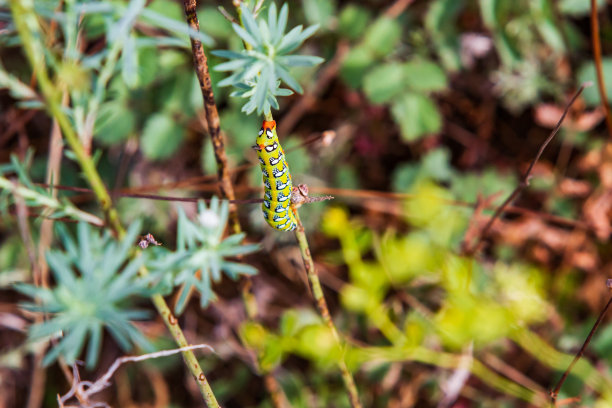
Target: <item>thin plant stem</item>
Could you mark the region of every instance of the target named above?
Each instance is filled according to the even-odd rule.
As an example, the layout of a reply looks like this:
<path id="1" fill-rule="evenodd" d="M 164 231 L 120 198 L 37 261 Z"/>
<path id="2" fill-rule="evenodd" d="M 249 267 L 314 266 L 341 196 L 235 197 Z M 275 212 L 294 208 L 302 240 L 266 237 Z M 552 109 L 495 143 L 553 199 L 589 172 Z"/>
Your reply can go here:
<path id="1" fill-rule="evenodd" d="M 539 361 L 553 369 L 561 371 L 564 370 L 571 364 L 575 357 L 558 351 L 547 343 L 535 333 L 525 328 L 521 328 L 513 333 L 512 338 L 518 345 L 530 354 L 537 357 Z M 612 386 L 612 381 L 601 373 L 588 361 L 582 359 L 577 361 L 572 369 L 574 374 L 580 378 L 584 383 L 601 394 L 608 393 Z"/>
<path id="2" fill-rule="evenodd" d="M 93 224 L 91 225 L 103 226 L 104 224 L 103 220 L 92 214 L 82 211 L 71 205 L 65 205 L 58 200 L 48 196 L 41 194 L 22 185 L 15 184 L 5 177 L 0 176 L 0 189 L 11 191 L 14 195 L 22 197 L 22 198 L 35 201 L 37 204 L 52 210 L 62 211 L 67 215 L 73 218 Z"/>
<path id="3" fill-rule="evenodd" d="M 90 398 L 94 395 L 100 392 L 110 386 L 110 381 L 113 376 L 121 365 L 130 362 L 138 362 L 150 359 L 154 359 L 173 355 L 181 352 L 199 349 L 205 349 L 214 352 L 211 346 L 203 343 L 198 345 L 192 345 L 170 350 L 165 350 L 137 356 L 126 356 L 117 358 L 105 373 L 94 382 L 85 381 L 81 381 L 76 363 L 73 367 L 73 383 L 71 389 L 63 396 L 58 396 L 58 401 L 62 407 L 71 398 L 75 397 L 84 405 L 90 405 Z"/>
<path id="4" fill-rule="evenodd" d="M 563 122 L 568 113 L 570 108 L 586 87 L 591 86 L 591 83 L 583 83 L 567 104 L 562 115 L 554 128 L 546 139 L 541 145 L 536 155 L 530 164 L 517 186 L 501 205 L 498 207 L 493 215 L 482 230 L 473 246 L 465 251 L 466 255 L 471 255 L 475 253 L 480 249 L 482 241 L 492 227 L 494 223 L 501 215 L 504 211 L 506 207 L 510 205 L 529 185 L 532 170 L 539 160 L 548 145 L 560 130 Z"/>
<path id="5" fill-rule="evenodd" d="M 325 299 L 316 268 L 313 261 L 304 228 L 296 208 L 294 212 L 296 218 L 297 226 L 295 233 L 306 271 L 313 295 L 316 303 L 317 309 L 323 320 L 330 330 L 340 347 L 344 348 L 343 342 L 333 322 Z M 361 408 L 361 404 L 356 386 L 352 375 L 347 366 L 343 355 L 338 363 L 344 383 L 348 393 L 350 403 L 353 408 Z"/>
<path id="6" fill-rule="evenodd" d="M 18 228 L 27 253 L 35 283 L 38 287 L 40 284 L 40 266 L 37 261 L 35 247 L 31 232 L 27 218 L 28 208 L 23 198 L 17 194 L 14 194 L 17 213 Z M 27 408 L 39 408 L 42 404 L 46 378 L 46 371 L 41 363 L 47 348 L 43 348 L 35 353 L 30 381 L 31 386 L 27 402 Z M 39 314 L 36 318 L 36 323 L 42 322 L 43 317 Z"/>
<path id="7" fill-rule="evenodd" d="M 208 408 L 220 408 L 213 391 L 195 355 L 192 350 L 184 350 L 182 353 L 185 363 L 196 380 Z M 182 348 L 190 346 L 187 341 L 177 319 L 172 313 L 167 303 L 161 295 L 155 293 L 151 299 L 158 312 L 175 341 L 178 346 Z"/>
<path id="8" fill-rule="evenodd" d="M 192 48 L 194 69 L 199 82 L 202 95 L 208 130 L 212 142 L 217 168 L 218 187 L 221 197 L 230 201 L 230 209 L 229 220 L 232 231 L 236 234 L 241 233 L 241 227 L 237 213 L 237 208 L 234 203 L 235 195 L 229 172 L 224 140 L 220 128 L 220 120 L 215 100 L 205 52 L 201 42 L 192 37 L 190 39 Z M 254 319 L 257 314 L 256 300 L 250 291 L 252 285 L 249 278 L 245 276 L 245 282 L 242 286 L 242 296 L 248 318 Z M 196 0 L 183 0 L 187 22 L 192 30 L 199 31 L 199 22 L 196 11 Z"/>
<path id="9" fill-rule="evenodd" d="M 412 361 L 449 369 L 459 369 L 465 365 L 462 361 L 465 356 L 430 349 L 420 346 L 415 347 L 373 347 L 361 348 L 358 352 L 361 358 L 366 358 L 370 361 L 374 360 L 403 362 L 401 361 Z M 533 391 L 503 377 L 490 369 L 477 359 L 473 357 L 468 367 L 466 367 L 471 373 L 492 388 L 501 392 L 531 403 L 537 406 L 542 406 L 546 401 L 546 397 L 544 393 Z"/>
<path id="10" fill-rule="evenodd" d="M 68 144 L 69 144 L 82 168 L 85 177 L 89 182 L 112 228 L 117 232 L 122 231 L 117 212 L 112 205 L 110 196 L 91 159 L 86 152 L 68 118 L 62 109 L 60 101 L 61 95 L 54 86 L 47 73 L 44 58 L 44 53 L 41 43 L 36 39 L 40 37 L 40 31 L 33 7 L 33 0 L 9 0 L 14 23 L 22 41 L 23 48 L 33 70 L 46 103 L 47 108 L 50 114 L 58 123 Z"/>
<path id="11" fill-rule="evenodd" d="M 212 143 L 217 166 L 217 172 L 219 183 L 219 189 L 221 197 L 231 200 L 235 200 L 235 195 L 228 168 L 226 151 L 225 150 L 223 136 L 220 129 L 220 121 L 212 87 L 206 55 L 202 43 L 191 36 L 191 42 L 194 66 L 202 94 L 207 124 Z M 199 23 L 196 12 L 196 0 L 185 0 L 183 1 L 187 22 L 191 29 L 199 33 Z M 234 233 L 241 233 L 241 228 L 239 222 L 235 205 L 230 205 L 230 224 Z"/>
<path id="12" fill-rule="evenodd" d="M 61 95 L 54 86 L 47 74 L 42 46 L 38 40 L 40 36 L 40 30 L 34 9 L 32 0 L 10 0 L 11 11 L 15 25 L 22 41 L 24 50 L 36 77 L 50 114 L 57 122 L 76 157 L 85 177 L 91 186 L 99 202 L 112 229 L 119 238 L 125 236 L 125 229 L 121 224 L 116 210 L 112 204 L 110 196 L 91 158 L 86 152 L 70 122 L 61 107 L 60 101 Z M 212 390 L 192 350 L 184 350 L 183 356 L 189 370 L 194 377 L 208 407 L 213 408 L 219 407 Z M 152 301 L 177 344 L 181 347 L 189 346 L 181 329 L 162 296 L 158 294 L 151 297 Z M 145 274 L 145 268 L 141 271 Z"/>
<path id="13" fill-rule="evenodd" d="M 559 380 L 554 389 L 550 392 L 551 398 L 551 402 L 555 405 L 560 390 L 563 384 L 574 366 L 583 355 L 586 349 L 590 343 L 595 332 L 601 323 L 607 311 L 612 304 L 612 297 L 611 297 L 601 312 L 599 316 L 588 335 L 582 346 Z"/>
<path id="14" fill-rule="evenodd" d="M 122 189 L 115 194 L 119 197 L 167 201 L 188 202 L 196 202 L 203 200 L 208 202 L 206 198 L 169 196 L 164 196 L 153 194 L 133 193 L 129 191 L 151 191 L 167 189 L 188 189 L 198 191 L 205 191 L 212 190 L 214 186 L 198 184 L 199 181 L 209 179 L 201 177 L 195 177 L 176 182 Z M 311 192 L 327 194 L 348 198 L 359 199 L 362 204 L 364 200 L 384 200 L 388 201 L 401 200 L 399 201 L 414 199 L 414 194 L 404 193 L 385 192 L 374 190 L 358 190 L 324 187 L 310 187 Z M 503 209 L 503 213 L 534 216 L 558 225 L 588 230 L 594 229 L 583 221 L 575 220 L 525 208 L 509 205 Z M 92 189 L 59 185 L 51 185 L 43 183 L 33 183 L 42 187 L 85 193 L 92 193 Z M 441 198 L 448 206 L 475 207 L 478 203 L 467 202 L 458 200 L 449 200 Z M 264 202 L 260 197 L 253 199 L 242 199 L 232 200 L 236 204 L 254 204 Z M 254 191 L 259 189 L 247 188 L 240 191 Z M 483 210 L 492 208 L 484 205 Z M 75 196 L 72 201 L 77 201 Z M 246 166 L 240 166 L 241 170 Z M 285 152 L 291 150 L 286 148 Z"/>
<path id="15" fill-rule="evenodd" d="M 612 140 L 612 116 L 610 110 L 610 106 L 607 98 L 602 63 L 602 54 L 597 4 L 597 0 L 590 0 L 591 10 L 590 16 L 591 28 L 591 40 L 593 51 L 594 64 L 596 71 L 598 90 L 601 101 L 601 105 L 604 109 L 606 126 L 608 131 L 609 136 Z"/>
<path id="16" fill-rule="evenodd" d="M 229 223 L 233 233 L 238 234 L 242 231 L 238 216 L 236 205 L 232 203 L 235 199 L 235 194 L 229 171 L 223 135 L 220 129 L 220 120 L 215 100 L 205 52 L 201 42 L 191 36 L 194 69 L 199 82 L 202 95 L 208 130 L 212 142 L 217 168 L 218 186 L 221 197 L 230 201 Z M 263 374 L 265 385 L 275 407 L 279 408 L 289 405 L 281 387 L 271 373 L 262 372 L 259 358 L 253 351 L 249 350 L 257 372 Z M 252 281 L 250 277 L 244 277 L 241 286 L 241 294 L 248 320 L 254 320 L 257 316 L 257 305 L 255 297 L 251 291 Z M 192 30 L 199 31 L 199 22 L 196 11 L 196 0 L 183 0 L 187 23 Z"/>

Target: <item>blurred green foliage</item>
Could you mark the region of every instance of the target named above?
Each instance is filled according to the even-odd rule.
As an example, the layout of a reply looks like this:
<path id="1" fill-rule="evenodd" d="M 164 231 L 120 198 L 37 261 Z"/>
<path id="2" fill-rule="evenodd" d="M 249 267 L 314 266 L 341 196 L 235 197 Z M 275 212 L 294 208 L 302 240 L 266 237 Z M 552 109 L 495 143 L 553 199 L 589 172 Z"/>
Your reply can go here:
<path id="1" fill-rule="evenodd" d="M 361 375 L 363 399 L 372 406 L 388 406 L 393 394 L 379 385 L 389 376 L 414 381 L 418 374 L 392 371 L 394 362 L 416 361 L 452 370 L 460 368 L 448 359 L 469 353 L 476 361 L 486 352 L 514 353 L 508 343 L 532 355 L 536 364 L 560 371 L 569 357 L 551 357 L 554 351 L 521 341 L 521 335 L 536 327 L 566 331 L 555 346 L 569 351 L 578 348 L 591 326 L 577 297 L 585 278 L 572 270 L 548 271 L 525 260 L 530 249 L 497 242 L 483 261 L 461 256 L 459 248 L 474 209 L 463 205 L 497 194 L 491 205 L 499 205 L 518 184 L 517 152 L 528 158 L 532 133 L 509 136 L 497 128 L 489 138 L 478 133 L 486 126 L 477 103 L 494 105 L 495 126 L 526 118 L 543 102 L 560 105 L 577 82 L 596 81 L 588 37 L 588 0 L 436 0 L 414 3 L 397 16 L 382 7 L 393 3 L 319 0 L 291 2 L 291 13 L 268 0 L 255 12 L 256 0 L 243 2 L 243 28 L 231 25 L 210 2 L 197 9 L 203 33 L 188 30 L 180 4 L 171 0 L 94 2 L 66 1 L 63 13 L 55 13 L 59 0 L 34 2 L 41 21 L 58 23 L 57 43 L 45 49 L 47 63 L 58 88 L 69 90 L 68 115 L 80 134 L 93 135 L 99 167 L 111 181 L 116 167 L 109 155 L 136 141 L 143 158 L 164 170 L 198 130 L 202 104 L 200 88 L 193 71 L 189 35 L 204 41 L 231 168 L 249 159 L 260 118 L 242 113 L 274 107 L 285 113 L 300 99 L 281 89 L 281 81 L 296 91 L 311 90 L 320 71 L 298 69 L 321 62 L 321 58 L 290 54 L 307 39 L 304 53 L 330 58 L 340 42 L 349 46 L 336 79 L 291 135 L 280 135 L 294 179 L 354 190 L 374 186 L 412 195 L 399 208 L 400 217 L 376 219 L 377 208 L 328 206 L 319 227 L 318 220 L 323 204 L 300 209 L 307 230 L 328 264 L 348 273 L 348 282 L 339 288 L 340 311 L 336 317 L 349 342 L 345 351 L 338 348 L 329 330 L 309 308 L 294 307 L 284 310 L 278 323 L 246 322 L 239 328 L 242 339 L 260 354 L 263 372 L 279 372 L 284 390 L 295 406 L 309 406 L 315 396 L 329 406 L 347 405 L 333 366 L 343 355 Z M 24 294 L 44 301 L 27 307 L 52 313 L 50 322 L 32 328 L 32 337 L 47 337 L 63 329 L 66 335 L 45 359 L 48 363 L 61 354 L 72 362 L 86 346 L 87 363 L 93 365 L 99 354 L 102 330 L 118 310 L 127 312 L 111 331 L 120 346 L 147 345 L 131 320 L 143 317 L 137 309 L 126 309 L 153 290 L 163 294 L 184 284 L 175 311 L 186 308 L 189 288 L 197 288 L 203 307 L 216 297 L 211 286 L 225 275 L 233 279 L 256 272 L 255 267 L 229 258 L 258 250 L 255 244 L 242 245 L 243 235 L 222 238 L 227 208 L 218 204 L 199 208 L 206 217 L 193 221 L 180 211 L 176 251 L 151 247 L 143 260 L 129 261 L 123 256 L 129 240 L 120 242 L 79 224 L 76 239 L 65 229 L 58 233 L 63 242 L 48 255 L 57 284 L 49 289 L 18 285 Z M 19 51 L 19 40 L 0 0 L 1 46 L 0 84 L 22 109 L 43 109 Z M 49 192 L 31 183 L 26 168 L 3 167 L 1 210 L 15 205 L 11 175 L 16 173 L 27 204 L 56 210 L 54 216 L 89 217 L 67 200 L 53 200 Z M 531 200 L 552 214 L 578 219 L 583 201 L 554 193 L 563 171 L 539 172 L 530 186 Z M 607 367 L 600 365 L 601 377 L 585 369 L 571 376 L 562 396 L 584 395 L 582 404 L 606 407 Z M 0 246 L 0 285 L 28 279 L 28 256 L 14 234 Z M 166 204 L 124 200 L 117 204 L 123 220 L 144 219 L 158 231 L 171 230 L 172 212 Z M 459 156 L 476 146 L 460 141 L 460 148 L 443 129 L 446 120 L 473 131 L 474 139 L 499 149 L 471 163 Z M 303 134 L 335 127 L 336 123 L 354 125 L 350 136 L 321 150 L 300 146 Z M 573 155 L 601 149 L 590 129 L 568 130 L 562 141 Z M 502 393 L 480 392 L 481 406 L 516 406 L 512 388 L 494 387 L 492 376 L 472 371 L 482 382 Z M 212 386 L 222 399 L 238 395 L 251 376 L 242 364 L 230 381 L 221 377 Z M 602 327 L 591 346 L 593 354 L 610 364 L 611 328 Z M 419 397 L 432 403 L 442 398 L 440 371 L 431 371 Z M 206 174 L 217 172 L 209 140 L 205 140 L 198 158 Z M 62 184 L 78 185 L 81 177 L 69 161 L 62 173 Z M 264 225 L 259 209 L 239 207 L 242 215 L 250 211 L 251 233 Z M 235 180 L 259 187 L 262 176 L 257 168 Z M 592 86 L 582 94 L 588 108 L 600 104 L 598 89 Z M 145 281 L 136 278 L 134 269 L 145 260 L 154 273 Z M 46 157 L 35 157 L 30 172 L 42 181 Z M 235 85 L 248 101 L 243 107 L 222 85 Z M 82 265 L 81 254 L 91 264 L 112 263 L 102 274 Z M 612 78 L 612 58 L 603 58 L 604 77 Z M 608 244 L 597 241 L 595 251 L 605 260 Z M 232 50 L 216 54 L 230 59 L 223 62 L 209 50 L 212 46 Z M 221 356 L 209 368 L 227 368 Z M 292 244 L 292 236 L 273 237 L 284 244 Z M 595 170 L 584 178 L 597 187 Z M 603 24 L 603 40 L 609 42 L 609 27 Z M 80 290 L 80 296 L 66 296 L 66 290 Z M 5 230 L 16 230 L 14 223 L 3 222 Z M 88 47 L 78 48 L 77 32 Z M 612 80 L 605 81 L 611 103 Z M 583 391 L 586 384 L 602 396 Z M 234 71 L 228 79 L 219 71 Z M 303 359 L 314 363 L 304 370 Z M 285 34 L 285 27 L 300 27 Z M 601 12 L 607 2 L 598 0 Z"/>

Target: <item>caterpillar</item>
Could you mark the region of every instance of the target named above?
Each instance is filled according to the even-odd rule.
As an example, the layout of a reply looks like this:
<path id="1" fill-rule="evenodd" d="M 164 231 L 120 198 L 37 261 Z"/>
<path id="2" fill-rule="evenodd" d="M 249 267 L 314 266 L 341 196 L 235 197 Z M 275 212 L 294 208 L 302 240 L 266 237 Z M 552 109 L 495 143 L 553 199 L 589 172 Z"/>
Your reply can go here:
<path id="1" fill-rule="evenodd" d="M 262 204 L 262 210 L 265 219 L 270 226 L 278 230 L 287 231 L 291 231 L 295 229 L 297 225 L 296 219 L 291 206 L 292 180 L 283 150 L 278 139 L 275 121 L 268 121 L 264 120 L 253 149 L 257 151 L 259 161 L 262 172 L 264 188 L 264 200 Z"/>

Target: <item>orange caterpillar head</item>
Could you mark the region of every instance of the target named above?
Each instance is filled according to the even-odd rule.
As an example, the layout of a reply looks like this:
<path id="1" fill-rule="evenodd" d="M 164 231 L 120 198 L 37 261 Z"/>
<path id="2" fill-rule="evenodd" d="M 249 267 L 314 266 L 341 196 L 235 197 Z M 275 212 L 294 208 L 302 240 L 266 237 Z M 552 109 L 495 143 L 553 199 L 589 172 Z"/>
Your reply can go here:
<path id="1" fill-rule="evenodd" d="M 269 130 L 267 129 L 274 130 L 276 127 L 276 123 L 274 120 L 270 121 L 268 121 L 264 120 L 262 124 L 262 128 L 264 131 Z"/>
<path id="2" fill-rule="evenodd" d="M 259 146 L 263 144 L 266 145 L 268 144 L 276 138 L 276 122 L 272 120 L 273 121 L 266 121 L 264 120 L 261 128 L 258 134 L 257 141 L 257 145 Z"/>

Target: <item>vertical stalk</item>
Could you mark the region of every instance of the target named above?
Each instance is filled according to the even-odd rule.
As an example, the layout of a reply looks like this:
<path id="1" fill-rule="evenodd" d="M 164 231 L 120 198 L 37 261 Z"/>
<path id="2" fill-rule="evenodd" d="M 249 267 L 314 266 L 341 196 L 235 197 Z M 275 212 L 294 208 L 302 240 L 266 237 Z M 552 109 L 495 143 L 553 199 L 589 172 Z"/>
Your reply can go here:
<path id="1" fill-rule="evenodd" d="M 51 116 L 56 120 L 62 131 L 66 140 L 75 154 L 85 176 L 89 182 L 105 214 L 107 220 L 116 232 L 122 231 L 117 212 L 112 205 L 110 197 L 103 182 L 98 173 L 93 162 L 79 141 L 77 135 L 61 107 L 60 99 L 61 95 L 54 86 L 47 74 L 42 45 L 38 40 L 40 33 L 38 22 L 34 13 L 32 0 L 9 0 L 14 22 L 23 44 L 23 48 L 33 70 L 46 103 L 47 108 Z"/>
<path id="2" fill-rule="evenodd" d="M 62 109 L 60 101 L 61 95 L 56 88 L 47 74 L 44 58 L 44 51 L 39 40 L 41 34 L 33 6 L 33 0 L 9 0 L 13 19 L 23 45 L 23 48 L 36 77 L 50 114 L 57 122 L 76 157 L 85 177 L 91 186 L 99 202 L 112 229 L 119 238 L 125 236 L 125 230 L 121 224 L 116 210 L 113 206 L 110 196 L 91 158 L 86 152 L 68 118 Z M 194 377 L 209 408 L 216 408 L 220 407 L 192 350 L 185 350 L 183 356 L 188 368 Z M 182 347 L 188 345 L 183 333 L 175 318 L 161 295 L 153 295 L 151 299 L 177 344 Z M 146 275 L 146 268 L 141 271 Z"/>
<path id="3" fill-rule="evenodd" d="M 187 350 L 182 352 L 185 363 L 195 379 L 208 408 L 220 408 L 212 389 L 193 351 Z M 152 301 L 176 343 L 181 348 L 189 346 L 182 330 L 178 324 L 176 317 L 172 313 L 165 300 L 161 295 L 157 294 L 151 297 Z"/>
<path id="4" fill-rule="evenodd" d="M 319 314 L 332 333 L 339 345 L 344 348 L 343 342 L 334 324 L 329 311 L 315 266 L 311 255 L 304 228 L 298 213 L 297 209 L 294 211 L 297 223 L 297 227 L 295 233 L 304 264 Z M 352 375 L 347 366 L 343 356 L 338 363 L 345 386 L 347 390 L 350 402 L 353 408 L 361 408 L 357 389 Z"/>
<path id="5" fill-rule="evenodd" d="M 593 55 L 596 72 L 598 90 L 602 106 L 604 110 L 606 126 L 610 137 L 612 138 L 612 117 L 606 91 L 602 65 L 602 52 L 600 38 L 600 32 L 599 25 L 597 4 L 596 0 L 590 0 L 591 10 L 590 16 L 591 24 L 591 41 L 593 49 Z"/>
<path id="6" fill-rule="evenodd" d="M 206 56 L 202 43 L 192 37 L 191 42 L 194 68 L 200 85 L 208 128 L 212 143 L 217 167 L 217 173 L 219 184 L 219 190 L 221 197 L 230 200 L 235 200 L 235 195 L 228 169 L 227 157 L 224 145 L 224 140 L 220 128 L 220 120 L 215 100 Z M 253 356 L 253 362 L 258 373 L 263 375 L 265 385 L 275 407 L 280 408 L 288 404 L 280 386 L 277 381 L 271 373 L 262 373 L 258 356 Z M 255 297 L 251 291 L 252 281 L 250 277 L 245 277 L 242 282 L 241 293 L 244 306 L 249 320 L 254 320 L 257 315 L 257 306 Z M 199 31 L 199 22 L 196 11 L 196 0 L 183 0 L 184 8 L 188 25 L 195 31 Z M 235 204 L 230 204 L 229 220 L 232 231 L 236 234 L 242 232 Z"/>
<path id="7" fill-rule="evenodd" d="M 203 98 L 205 113 L 208 127 L 208 131 L 211 137 L 215 157 L 217 164 L 217 172 L 219 183 L 220 196 L 229 200 L 234 200 L 235 196 L 228 169 L 226 152 L 224 146 L 223 136 L 220 129 L 220 121 L 218 112 L 214 97 L 206 56 L 201 42 L 191 37 L 191 42 L 194 66 Z M 196 12 L 196 0 L 184 0 L 183 2 L 188 25 L 195 31 L 199 31 L 199 23 Z M 230 224 L 234 233 L 240 233 L 241 231 L 235 204 L 230 204 Z"/>

